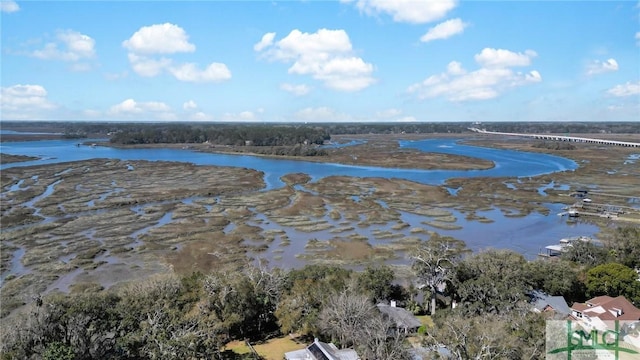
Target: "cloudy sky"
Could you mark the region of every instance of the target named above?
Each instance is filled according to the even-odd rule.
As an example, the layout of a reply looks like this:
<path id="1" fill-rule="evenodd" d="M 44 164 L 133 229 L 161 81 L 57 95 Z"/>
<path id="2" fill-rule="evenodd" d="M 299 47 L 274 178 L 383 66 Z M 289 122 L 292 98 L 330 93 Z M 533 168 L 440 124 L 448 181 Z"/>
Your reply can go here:
<path id="1" fill-rule="evenodd" d="M 1 120 L 8 120 L 239 121 L 594 121 L 634 121 L 640 119 L 640 3 L 635 1 L 526 1 L 386 0 L 300 1 L 1 1 Z"/>

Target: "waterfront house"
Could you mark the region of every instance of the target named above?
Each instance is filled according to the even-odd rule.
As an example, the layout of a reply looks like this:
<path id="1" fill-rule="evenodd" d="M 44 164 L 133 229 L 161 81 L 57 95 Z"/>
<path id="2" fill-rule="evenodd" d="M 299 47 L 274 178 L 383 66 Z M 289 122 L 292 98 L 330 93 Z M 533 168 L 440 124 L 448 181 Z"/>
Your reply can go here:
<path id="1" fill-rule="evenodd" d="M 591 329 L 597 329 L 603 331 L 607 329 L 607 322 L 615 321 L 634 322 L 640 320 L 640 309 L 637 308 L 623 296 L 619 296 L 614 298 L 609 296 L 600 296 L 589 300 L 584 303 L 574 303 L 571 309 L 571 318 L 578 322 L 586 328 Z"/>

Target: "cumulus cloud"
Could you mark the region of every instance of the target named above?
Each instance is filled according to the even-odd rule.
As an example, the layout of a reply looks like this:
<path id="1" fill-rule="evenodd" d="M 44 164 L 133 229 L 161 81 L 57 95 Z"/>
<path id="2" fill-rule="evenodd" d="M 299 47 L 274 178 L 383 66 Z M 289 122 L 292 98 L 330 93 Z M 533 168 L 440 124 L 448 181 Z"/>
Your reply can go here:
<path id="1" fill-rule="evenodd" d="M 172 64 L 172 60 L 164 57 L 160 58 L 151 58 L 131 53 L 127 55 L 133 70 L 139 75 L 146 77 L 155 77 Z"/>
<path id="2" fill-rule="evenodd" d="M 609 72 L 617 71 L 619 67 L 617 61 L 612 58 L 604 61 L 600 61 L 596 60 L 589 63 L 586 68 L 586 75 L 594 75 Z"/>
<path id="3" fill-rule="evenodd" d="M 474 58 L 478 64 L 484 67 L 491 68 L 511 67 L 518 66 L 530 66 L 532 58 L 537 56 L 536 52 L 532 50 L 527 50 L 523 53 L 516 53 L 508 50 L 502 49 L 485 48 L 478 54 L 476 54 Z"/>
<path id="4" fill-rule="evenodd" d="M 291 93 L 297 96 L 302 96 L 308 94 L 311 90 L 311 88 L 307 85 L 303 84 L 295 85 L 287 83 L 284 83 L 280 85 L 280 89 Z"/>
<path id="5" fill-rule="evenodd" d="M 1 12 L 10 13 L 16 12 L 20 10 L 19 6 L 15 1 L 11 0 L 4 0 L 0 1 L 0 10 Z"/>
<path id="6" fill-rule="evenodd" d="M 163 55 L 179 53 L 190 53 L 196 51 L 196 46 L 189 42 L 189 37 L 185 30 L 177 25 L 169 23 L 141 27 L 128 39 L 122 42 L 122 46 L 128 50 L 128 58 L 133 70 L 140 76 L 149 77 L 155 77 L 162 73 L 172 74 L 177 80 L 187 82 L 218 82 L 230 79 L 232 76 L 230 71 L 224 63 L 212 62 L 203 69 L 199 68 L 196 63 L 175 63 L 173 59 L 169 58 Z"/>
<path id="7" fill-rule="evenodd" d="M 47 99 L 48 94 L 45 88 L 41 85 L 25 84 L 26 85 L 19 84 L 8 87 L 4 87 L 0 88 L 1 119 L 6 120 L 30 120 L 47 119 L 50 111 L 56 109 L 58 106 Z"/>
<path id="8" fill-rule="evenodd" d="M 461 34 L 468 25 L 468 24 L 463 22 L 460 18 L 451 19 L 441 23 L 429 29 L 427 33 L 423 35 L 420 39 L 423 42 L 427 42 L 439 39 L 446 39 L 457 34 Z"/>
<path id="9" fill-rule="evenodd" d="M 225 64 L 221 63 L 212 63 L 203 70 L 198 69 L 196 64 L 192 63 L 187 63 L 172 67 L 168 69 L 178 80 L 188 82 L 217 82 L 227 80 L 231 78 L 231 73 Z"/>
<path id="10" fill-rule="evenodd" d="M 122 46 L 132 52 L 139 54 L 169 54 L 181 52 L 193 52 L 197 48 L 187 40 L 189 38 L 184 29 L 174 24 L 168 23 L 163 24 L 157 24 L 149 26 L 143 26 L 128 39 L 122 42 Z"/>
<path id="11" fill-rule="evenodd" d="M 415 94 L 421 99 L 428 98 L 443 97 L 451 101 L 485 100 L 495 98 L 508 89 L 541 82 L 542 78 L 539 72 L 534 70 L 525 73 L 514 71 L 512 67 L 530 65 L 531 57 L 535 57 L 535 52 L 528 50 L 523 54 L 500 49 L 492 49 L 486 48 L 474 57 L 476 62 L 480 65 L 479 69 L 470 72 L 464 69 L 459 62 L 453 61 L 449 63 L 445 72 L 428 77 L 424 81 L 412 85 L 406 90 L 410 93 Z"/>
<path id="12" fill-rule="evenodd" d="M 148 102 L 138 102 L 131 98 L 125 100 L 118 104 L 111 106 L 107 114 L 118 119 L 126 119 L 130 118 L 143 119 L 145 118 L 157 120 L 175 120 L 176 117 L 171 110 L 170 106 L 163 102 L 150 101 Z"/>
<path id="13" fill-rule="evenodd" d="M 197 109 L 198 107 L 197 103 L 191 99 L 183 104 L 183 109 L 187 111 L 191 111 Z"/>
<path id="14" fill-rule="evenodd" d="M 304 33 L 296 28 L 285 37 L 276 42 L 268 41 L 269 45 L 262 46 L 265 37 L 255 46 L 264 58 L 275 61 L 280 61 L 293 64 L 288 70 L 289 74 L 310 75 L 315 79 L 321 81 L 329 88 L 342 91 L 356 91 L 361 90 L 373 84 L 375 80 L 372 76 L 374 66 L 353 54 L 352 44 L 345 30 L 337 30 L 321 29 L 314 33 Z"/>
<path id="15" fill-rule="evenodd" d="M 75 62 L 84 59 L 89 59 L 95 57 L 95 40 L 87 35 L 71 30 L 61 30 L 56 33 L 55 40 L 46 44 L 43 49 L 33 51 L 31 55 L 37 58 L 48 60 L 58 60 Z"/>
<path id="16" fill-rule="evenodd" d="M 443 18 L 446 14 L 457 6 L 457 0 L 443 0 L 427 1 L 405 0 L 340 0 L 345 3 L 355 3 L 355 6 L 362 12 L 370 16 L 384 13 L 389 15 L 397 22 L 403 22 L 417 24 L 429 23 Z"/>
<path id="17" fill-rule="evenodd" d="M 264 34 L 260 42 L 256 43 L 253 48 L 254 48 L 254 50 L 258 52 L 261 51 L 267 47 L 271 46 L 275 37 L 276 33 L 275 32 L 272 32 Z"/>
<path id="18" fill-rule="evenodd" d="M 607 93 L 610 95 L 618 97 L 623 97 L 635 95 L 640 95 L 640 81 L 634 82 L 628 82 L 624 84 L 620 84 L 608 90 Z"/>
<path id="19" fill-rule="evenodd" d="M 326 107 L 307 107 L 296 112 L 293 116 L 294 120 L 300 121 L 313 122 L 348 122 L 353 120 L 353 118 L 347 114 L 338 112 L 332 108 Z"/>

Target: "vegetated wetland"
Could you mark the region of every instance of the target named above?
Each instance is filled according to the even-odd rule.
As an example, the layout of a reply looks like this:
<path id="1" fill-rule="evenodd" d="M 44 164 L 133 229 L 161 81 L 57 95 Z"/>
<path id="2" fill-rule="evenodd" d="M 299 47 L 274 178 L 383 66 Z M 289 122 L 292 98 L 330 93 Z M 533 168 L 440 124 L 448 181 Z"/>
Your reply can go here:
<path id="1" fill-rule="evenodd" d="M 331 136 L 334 142 L 357 140 L 352 146 L 327 148 L 327 155 L 303 159 L 359 167 L 363 176 L 316 176 L 303 172 L 309 162 L 297 162 L 274 181 L 268 180 L 275 175 L 249 168 L 203 165 L 182 162 L 98 158 L 29 166 L 6 167 L 2 171 L 1 235 L 2 317 L 29 301 L 33 295 L 57 291 L 76 292 L 106 288 L 158 273 L 175 272 L 182 274 L 225 267 L 240 268 L 252 261 L 267 261 L 271 266 L 297 267 L 310 263 L 324 263 L 355 267 L 382 262 L 395 265 L 400 274 L 406 265 L 405 252 L 433 236 L 450 236 L 464 240 L 474 251 L 490 247 L 514 249 L 533 259 L 541 247 L 570 235 L 593 235 L 605 242 L 616 223 L 639 224 L 640 168 L 636 162 L 639 149 L 575 143 L 570 150 L 552 150 L 533 140 L 454 134 L 463 142 L 487 147 L 549 153 L 576 161 L 578 168 L 535 176 L 450 177 L 442 183 L 423 183 L 393 176 L 393 169 L 444 169 L 464 172 L 493 169 L 494 162 L 456 154 L 428 152 L 399 145 L 398 140 L 452 137 L 448 135 L 404 134 Z M 629 209 L 621 219 L 589 218 L 569 226 L 557 213 L 577 200 L 568 195 L 582 186 L 589 189 L 592 201 Z M 215 147 L 189 144 L 190 148 L 208 152 L 245 152 L 245 147 Z M 390 169 L 388 177 L 369 177 L 367 170 L 371 166 Z"/>

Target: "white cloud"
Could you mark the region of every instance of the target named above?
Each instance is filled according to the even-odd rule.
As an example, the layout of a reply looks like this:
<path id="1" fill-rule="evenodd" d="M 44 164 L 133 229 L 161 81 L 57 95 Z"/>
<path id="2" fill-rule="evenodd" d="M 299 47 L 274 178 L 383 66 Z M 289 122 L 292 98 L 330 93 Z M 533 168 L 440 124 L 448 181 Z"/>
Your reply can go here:
<path id="1" fill-rule="evenodd" d="M 78 61 L 82 59 L 87 59 L 95 57 L 95 40 L 88 36 L 72 30 L 65 30 L 56 32 L 56 41 L 47 43 L 43 49 L 34 51 L 30 54 L 37 58 L 49 60 Z"/>
<path id="2" fill-rule="evenodd" d="M 478 64 L 487 68 L 523 66 L 530 66 L 532 58 L 537 56 L 536 52 L 532 50 L 527 50 L 523 53 L 516 53 L 508 50 L 502 49 L 485 48 L 478 54 L 476 54 L 474 58 Z"/>
<path id="3" fill-rule="evenodd" d="M 211 63 L 208 67 L 203 70 L 199 70 L 195 64 L 191 63 L 186 63 L 178 66 L 169 68 L 169 70 L 178 80 L 188 82 L 217 82 L 227 80 L 231 78 L 231 73 L 225 64 L 219 63 Z"/>
<path id="4" fill-rule="evenodd" d="M 254 48 L 254 50 L 258 52 L 261 51 L 267 47 L 271 46 L 275 37 L 276 33 L 275 32 L 272 32 L 264 34 L 260 42 L 255 44 L 253 48 Z"/>
<path id="5" fill-rule="evenodd" d="M 406 91 L 415 94 L 421 99 L 428 98 L 443 97 L 453 102 L 475 100 L 485 100 L 495 98 L 508 89 L 541 82 L 542 78 L 539 72 L 534 70 L 525 73 L 513 71 L 510 67 L 529 65 L 531 57 L 535 56 L 535 52 L 528 50 L 523 54 L 504 50 L 484 49 L 481 53 L 476 55 L 475 59 L 481 67 L 475 71 L 467 72 L 458 61 L 453 61 L 449 63 L 445 72 L 431 76 L 419 83 L 411 85 Z"/>
<path id="6" fill-rule="evenodd" d="M 608 94 L 613 96 L 620 97 L 624 97 L 634 95 L 640 95 L 640 81 L 634 82 L 636 83 L 629 82 L 622 84 L 617 85 L 607 91 Z"/>
<path id="7" fill-rule="evenodd" d="M 340 113 L 331 108 L 327 107 L 318 107 L 314 108 L 308 107 L 296 112 L 293 116 L 293 120 L 299 121 L 314 122 L 348 122 L 354 119 L 349 115 L 344 113 Z"/>
<path id="8" fill-rule="evenodd" d="M 16 12 L 20 10 L 19 6 L 15 1 L 11 0 L 4 0 L 0 1 L 0 10 L 1 12 L 10 13 Z"/>
<path id="9" fill-rule="evenodd" d="M 466 70 L 463 69 L 461 63 L 456 61 L 453 61 L 448 64 L 447 69 L 447 73 L 451 74 L 452 75 L 461 75 L 466 73 Z"/>
<path id="10" fill-rule="evenodd" d="M 48 94 L 45 88 L 40 85 L 23 84 L 19 84 L 8 87 L 4 87 L 0 88 L 0 108 L 2 109 L 0 118 L 4 120 L 36 120 L 49 118 L 48 114 L 58 106 L 47 99 Z"/>
<path id="11" fill-rule="evenodd" d="M 133 69 L 138 75 L 146 77 L 153 77 L 158 75 L 172 64 L 172 60 L 164 57 L 158 59 L 150 58 L 144 56 L 140 56 L 132 53 L 128 53 L 128 58 L 130 62 Z"/>
<path id="12" fill-rule="evenodd" d="M 597 60 L 593 61 L 587 65 L 586 70 L 587 75 L 594 75 L 609 72 L 617 71 L 619 67 L 617 61 L 611 57 L 610 59 L 603 61 L 599 61 Z"/>
<path id="13" fill-rule="evenodd" d="M 189 38 L 184 29 L 174 24 L 168 23 L 146 26 L 142 27 L 127 40 L 123 41 L 122 46 L 132 52 L 139 54 L 169 54 L 181 52 L 193 52 L 197 48 L 187 40 Z"/>
<path id="14" fill-rule="evenodd" d="M 264 57 L 270 60 L 281 61 L 292 64 L 288 70 L 289 74 L 310 75 L 315 79 L 321 81 L 330 89 L 345 91 L 356 91 L 361 90 L 371 85 L 377 81 L 371 76 L 375 67 L 361 58 L 353 55 L 352 45 L 348 36 L 344 30 L 335 30 L 321 29 L 314 33 L 304 33 L 295 29 L 282 39 L 265 47 L 260 47 Z"/>
<path id="15" fill-rule="evenodd" d="M 236 113 L 227 113 L 223 114 L 222 119 L 222 120 L 227 121 L 252 121 L 256 120 L 256 117 L 254 113 L 250 111 L 242 111 L 244 112 Z"/>
<path id="16" fill-rule="evenodd" d="M 457 0 L 440 0 L 428 1 L 406 0 L 341 0 L 347 3 L 355 2 L 356 7 L 362 12 L 368 15 L 376 15 L 380 13 L 385 13 L 391 16 L 395 22 L 404 22 L 418 24 L 426 23 L 438 20 L 442 18 L 457 5 Z"/>
<path id="17" fill-rule="evenodd" d="M 468 24 L 463 22 L 459 17 L 455 19 L 451 19 L 441 23 L 429 29 L 427 33 L 423 35 L 420 39 L 423 42 L 428 42 L 433 40 L 442 39 L 446 39 L 454 35 L 462 33 Z"/>
<path id="18" fill-rule="evenodd" d="M 297 96 L 302 96 L 308 94 L 311 90 L 311 89 L 308 85 L 304 84 L 295 85 L 287 83 L 284 83 L 280 85 L 280 89 L 291 93 Z"/>
<path id="19" fill-rule="evenodd" d="M 165 102 L 148 101 L 150 102 L 138 102 L 131 98 L 125 100 L 118 104 L 111 106 L 107 114 L 108 115 L 117 119 L 129 119 L 134 118 L 137 120 L 143 120 L 147 119 L 154 120 L 161 120 L 165 121 L 178 119 Z"/>
<path id="20" fill-rule="evenodd" d="M 212 62 L 204 69 L 199 69 L 197 63 L 183 63 L 177 64 L 170 58 L 163 56 L 158 58 L 158 54 L 168 54 L 194 52 L 197 48 L 188 41 L 189 37 L 185 30 L 175 24 L 165 23 L 142 27 L 127 40 L 122 42 L 122 46 L 129 50 L 128 58 L 133 69 L 138 75 L 146 77 L 154 77 L 164 72 L 171 74 L 179 81 L 190 82 L 220 82 L 231 78 L 231 72 L 224 63 Z"/>
<path id="21" fill-rule="evenodd" d="M 640 46 L 640 32 L 636 32 L 635 37 L 636 41 L 636 45 L 639 46 Z"/>
<path id="22" fill-rule="evenodd" d="M 183 109 L 187 111 L 191 111 L 197 109 L 198 107 L 197 103 L 191 99 L 183 104 Z"/>

